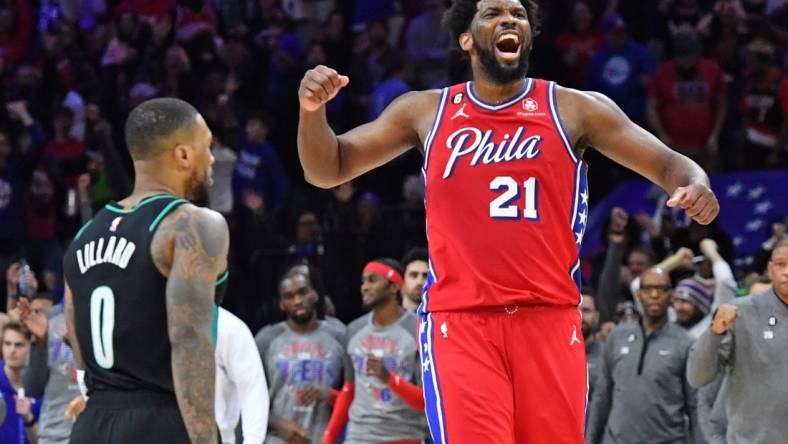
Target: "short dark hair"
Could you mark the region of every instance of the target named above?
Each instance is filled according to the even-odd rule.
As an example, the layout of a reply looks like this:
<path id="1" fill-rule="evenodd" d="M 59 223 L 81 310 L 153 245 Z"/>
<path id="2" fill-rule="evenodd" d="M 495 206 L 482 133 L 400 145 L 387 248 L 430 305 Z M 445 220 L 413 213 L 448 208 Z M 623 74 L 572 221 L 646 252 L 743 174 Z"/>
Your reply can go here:
<path id="1" fill-rule="evenodd" d="M 125 138 L 128 149 L 133 158 L 143 159 L 155 154 L 155 148 L 157 143 L 179 130 L 190 127 L 196 124 L 197 109 L 185 101 L 175 98 L 155 98 L 141 103 L 130 112 L 125 125 Z"/>
<path id="2" fill-rule="evenodd" d="M 23 336 L 28 340 L 31 340 L 32 336 L 31 332 L 26 326 L 26 325 L 19 321 L 11 321 L 6 323 L 3 329 L 3 335 L 7 331 L 11 330 L 17 332 Z"/>
<path id="3" fill-rule="evenodd" d="M 442 22 L 443 27 L 449 31 L 455 49 L 459 46 L 458 39 L 461 34 L 469 30 L 472 21 L 477 11 L 477 5 L 480 0 L 455 0 L 450 8 L 444 14 Z M 521 4 L 525 7 L 532 31 L 533 36 L 538 35 L 541 22 L 538 13 L 538 4 L 533 0 L 520 0 Z"/>
<path id="4" fill-rule="evenodd" d="M 420 261 L 429 262 L 427 249 L 420 247 L 414 247 L 405 254 L 402 259 L 402 265 L 406 270 L 410 263 L 416 261 Z"/>

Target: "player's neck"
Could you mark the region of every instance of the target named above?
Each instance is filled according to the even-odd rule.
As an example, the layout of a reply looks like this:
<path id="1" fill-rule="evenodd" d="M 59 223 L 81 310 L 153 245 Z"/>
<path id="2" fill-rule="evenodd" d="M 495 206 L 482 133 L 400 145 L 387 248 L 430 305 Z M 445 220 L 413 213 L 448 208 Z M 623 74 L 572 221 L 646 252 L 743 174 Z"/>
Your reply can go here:
<path id="1" fill-rule="evenodd" d="M 657 330 L 663 326 L 667 320 L 667 315 L 660 318 L 655 318 L 644 316 L 642 320 L 642 325 L 647 335 Z"/>
<path id="2" fill-rule="evenodd" d="M 516 96 L 525 88 L 526 77 L 507 83 L 499 83 L 492 80 L 482 67 L 473 67 L 473 81 L 472 86 L 474 95 L 485 102 L 496 104 L 504 102 Z"/>
<path id="3" fill-rule="evenodd" d="M 314 316 L 310 321 L 304 324 L 300 324 L 289 318 L 288 317 L 287 323 L 288 327 L 292 330 L 299 333 L 308 333 L 317 329 L 319 325 L 319 320 Z"/>
<path id="4" fill-rule="evenodd" d="M 158 175 L 154 174 L 149 171 L 149 165 L 141 165 L 146 162 L 137 161 L 135 164 L 136 177 L 135 178 L 135 185 L 131 195 L 120 203 L 137 203 L 131 201 L 138 201 L 152 195 L 161 194 L 168 194 L 182 198 L 186 195 L 183 185 L 174 183 L 175 181 L 164 179 Z"/>
<path id="5" fill-rule="evenodd" d="M 395 299 L 393 302 L 374 309 L 372 316 L 372 322 L 378 326 L 387 326 L 396 322 L 402 315 L 405 309 L 399 305 Z"/>
<path id="6" fill-rule="evenodd" d="M 18 368 L 12 368 L 7 365 L 3 367 L 5 374 L 11 385 L 15 388 L 22 387 L 22 379 L 23 369 L 22 367 Z"/>

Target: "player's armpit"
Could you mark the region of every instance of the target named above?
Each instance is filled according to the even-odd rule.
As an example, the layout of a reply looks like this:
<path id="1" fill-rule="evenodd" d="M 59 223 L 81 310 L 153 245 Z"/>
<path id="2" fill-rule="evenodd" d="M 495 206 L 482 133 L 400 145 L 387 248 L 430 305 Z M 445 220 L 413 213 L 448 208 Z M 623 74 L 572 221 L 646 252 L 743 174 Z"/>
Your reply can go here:
<path id="1" fill-rule="evenodd" d="M 216 428 L 214 416 L 214 398 L 215 364 L 211 333 L 214 310 L 215 277 L 225 269 L 229 240 L 228 229 L 222 216 L 210 210 L 184 205 L 174 212 L 159 229 L 172 232 L 172 262 L 166 289 L 166 302 L 169 338 L 172 346 L 172 365 L 174 386 L 180 410 L 192 443 L 214 443 L 216 439 Z"/>
<path id="2" fill-rule="evenodd" d="M 688 158 L 672 150 L 650 133 L 630 120 L 612 100 L 601 94 L 593 92 L 583 92 L 567 88 L 558 87 L 557 92 L 558 107 L 569 132 L 570 139 L 582 146 L 593 147 L 609 158 L 649 179 L 671 194 L 679 187 L 694 184 L 703 184 L 708 186 L 708 178 L 700 166 Z"/>
<path id="3" fill-rule="evenodd" d="M 298 149 L 306 180 L 313 185 L 324 188 L 331 188 L 344 183 L 392 160 L 412 147 L 421 145 L 422 139 L 433 119 L 441 94 L 437 90 L 406 93 L 394 100 L 376 120 L 357 127 L 341 135 L 334 136 L 327 124 L 324 113 L 302 113 L 299 123 Z"/>
<path id="4" fill-rule="evenodd" d="M 66 324 L 66 337 L 68 344 L 72 350 L 75 364 L 78 369 L 83 370 L 85 369 L 83 360 L 81 354 L 81 350 L 77 340 L 74 317 L 73 294 L 67 282 L 66 281 L 64 288 L 64 312 Z"/>

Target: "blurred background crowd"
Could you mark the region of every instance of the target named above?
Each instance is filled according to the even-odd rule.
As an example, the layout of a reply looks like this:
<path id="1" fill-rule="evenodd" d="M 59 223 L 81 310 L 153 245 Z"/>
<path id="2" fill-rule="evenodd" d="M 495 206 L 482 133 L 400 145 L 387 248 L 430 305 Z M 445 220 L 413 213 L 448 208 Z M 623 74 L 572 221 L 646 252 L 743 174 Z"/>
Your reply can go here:
<path id="1" fill-rule="evenodd" d="M 108 202 L 127 196 L 133 184 L 133 171 L 123 138 L 124 119 L 136 104 L 153 97 L 176 96 L 196 105 L 215 135 L 214 183 L 203 203 L 225 215 L 231 230 L 230 276 L 223 306 L 243 320 L 253 332 L 284 318 L 279 301 L 281 276 L 294 266 L 305 265 L 320 297 L 319 310 L 347 323 L 363 313 L 359 288 L 362 267 L 376 257 L 402 258 L 415 247 L 426 247 L 420 153 L 416 149 L 353 182 L 322 191 L 305 183 L 294 143 L 298 116 L 297 86 L 305 70 L 323 63 L 350 77 L 350 84 L 326 107 L 330 123 L 338 133 L 374 118 L 397 96 L 411 90 L 441 87 L 469 79 L 469 68 L 440 24 L 447 1 L 431 0 L 0 0 L 0 261 L 10 313 L 21 290 L 58 305 L 63 291 L 61 256 L 78 229 Z M 786 237 L 788 155 L 788 0 L 543 0 L 539 2 L 543 26 L 535 38 L 529 76 L 558 80 L 562 85 L 601 92 L 612 98 L 631 119 L 726 181 L 718 196 L 754 195 L 739 178 L 770 178 L 777 186 L 765 186 L 752 200 L 759 223 L 694 225 L 675 212 L 627 212 L 623 203 L 604 201 L 636 176 L 592 151 L 587 154 L 593 219 L 598 221 L 597 239 L 584 250 L 583 272 L 589 295 L 605 298 L 590 337 L 638 314 L 637 279 L 646 268 L 659 263 L 672 269 L 673 282 L 696 278 L 698 315 L 708 315 L 714 296 L 714 261 L 731 264 L 724 278 L 734 293 L 746 294 L 751 284 L 768 281 L 764 273 L 774 244 Z M 745 249 L 737 231 L 748 231 L 751 245 Z"/>

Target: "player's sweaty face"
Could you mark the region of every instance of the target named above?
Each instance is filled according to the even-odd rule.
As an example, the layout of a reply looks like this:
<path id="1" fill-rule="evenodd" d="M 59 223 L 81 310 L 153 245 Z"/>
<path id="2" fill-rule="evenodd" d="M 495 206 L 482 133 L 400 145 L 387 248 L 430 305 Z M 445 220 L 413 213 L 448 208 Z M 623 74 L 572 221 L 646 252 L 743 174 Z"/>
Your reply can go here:
<path id="1" fill-rule="evenodd" d="M 298 323 L 305 323 L 311 320 L 314 316 L 317 299 L 317 294 L 309 285 L 305 277 L 297 276 L 283 281 L 280 286 L 280 308 L 286 315 L 290 319 Z"/>
<path id="2" fill-rule="evenodd" d="M 365 272 L 362 277 L 361 294 L 362 292 L 362 305 L 366 308 L 373 308 L 385 301 L 392 291 L 392 285 L 389 281 L 379 274 L 374 272 Z"/>
<path id="3" fill-rule="evenodd" d="M 482 0 L 477 5 L 477 11 L 471 24 L 471 33 L 473 40 L 473 47 L 480 62 L 487 74 L 496 82 L 505 83 L 521 79 L 528 70 L 528 58 L 531 50 L 532 36 L 531 28 L 526 9 L 519 0 Z"/>

